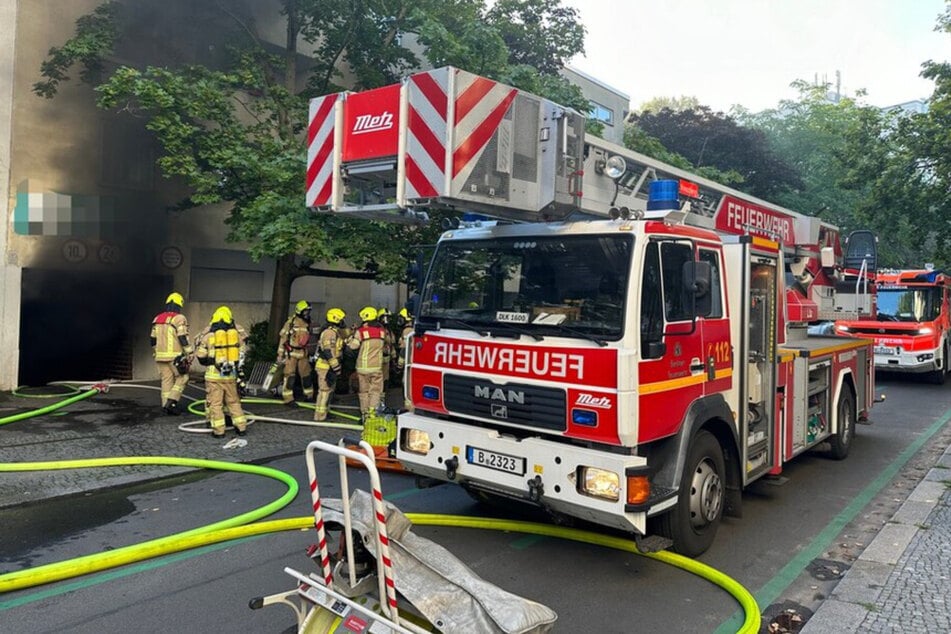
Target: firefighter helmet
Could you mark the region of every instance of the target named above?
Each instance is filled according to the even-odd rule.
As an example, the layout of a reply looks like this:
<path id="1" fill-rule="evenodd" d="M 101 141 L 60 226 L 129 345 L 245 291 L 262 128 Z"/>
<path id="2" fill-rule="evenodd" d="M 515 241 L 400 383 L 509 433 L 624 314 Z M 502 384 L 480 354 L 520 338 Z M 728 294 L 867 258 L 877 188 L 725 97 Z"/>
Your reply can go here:
<path id="1" fill-rule="evenodd" d="M 184 300 L 182 295 L 177 292 L 173 292 L 169 294 L 166 300 L 166 304 L 174 304 L 179 307 L 183 307 Z"/>
<path id="2" fill-rule="evenodd" d="M 408 308 L 403 307 L 399 312 L 399 316 L 408 321 L 411 317 L 407 309 Z"/>
<path id="3" fill-rule="evenodd" d="M 338 308 L 332 308 L 327 311 L 326 316 L 327 322 L 333 324 L 339 324 L 345 319 L 346 315 L 342 309 Z"/>
<path id="4" fill-rule="evenodd" d="M 296 303 L 295 308 L 295 314 L 302 315 L 306 311 L 311 309 L 310 303 L 305 300 L 301 300 Z"/>
<path id="5" fill-rule="evenodd" d="M 371 306 L 367 306 L 360 310 L 359 315 L 362 321 L 372 321 L 377 319 L 378 313 L 376 309 Z"/>
<path id="6" fill-rule="evenodd" d="M 221 306 L 216 309 L 213 315 L 210 323 L 213 324 L 218 322 L 233 323 L 233 318 L 231 310 L 226 306 Z"/>

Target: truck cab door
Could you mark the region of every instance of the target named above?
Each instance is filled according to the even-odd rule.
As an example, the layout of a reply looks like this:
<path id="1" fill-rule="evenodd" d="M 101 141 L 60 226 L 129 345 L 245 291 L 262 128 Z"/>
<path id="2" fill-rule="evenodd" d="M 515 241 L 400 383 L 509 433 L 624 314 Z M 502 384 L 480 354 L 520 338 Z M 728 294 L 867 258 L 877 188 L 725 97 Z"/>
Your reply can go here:
<path id="1" fill-rule="evenodd" d="M 638 442 L 642 443 L 676 434 L 691 404 L 703 395 L 706 369 L 702 332 L 685 300 L 683 289 L 684 264 L 694 260 L 694 247 L 689 241 L 653 240 L 646 245 L 641 291 L 640 335 L 641 361 L 638 365 L 639 415 Z"/>

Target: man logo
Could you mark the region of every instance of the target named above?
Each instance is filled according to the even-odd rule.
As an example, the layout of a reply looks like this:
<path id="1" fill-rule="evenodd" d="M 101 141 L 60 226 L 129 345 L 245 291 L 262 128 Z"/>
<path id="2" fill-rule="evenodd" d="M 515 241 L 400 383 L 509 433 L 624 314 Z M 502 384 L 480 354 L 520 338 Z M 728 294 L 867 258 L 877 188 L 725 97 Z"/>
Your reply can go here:
<path id="1" fill-rule="evenodd" d="M 474 397 L 476 398 L 509 403 L 525 404 L 525 392 L 514 390 L 504 390 L 501 388 L 494 388 L 487 386 L 482 386 L 476 385 L 474 388 Z"/>
<path id="2" fill-rule="evenodd" d="M 493 403 L 490 409 L 491 416 L 495 418 L 506 419 L 508 418 L 507 407 L 508 406 L 504 405 Z"/>

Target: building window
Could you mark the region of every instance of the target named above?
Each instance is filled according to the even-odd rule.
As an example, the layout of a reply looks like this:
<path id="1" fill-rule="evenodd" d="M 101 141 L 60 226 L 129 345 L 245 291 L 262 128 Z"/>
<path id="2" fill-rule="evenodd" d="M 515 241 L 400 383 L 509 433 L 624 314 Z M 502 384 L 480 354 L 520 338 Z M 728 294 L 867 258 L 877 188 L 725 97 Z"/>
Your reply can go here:
<path id="1" fill-rule="evenodd" d="M 589 101 L 591 109 L 590 112 L 589 117 L 594 120 L 599 121 L 607 125 L 614 126 L 614 112 L 613 110 L 594 101 Z"/>

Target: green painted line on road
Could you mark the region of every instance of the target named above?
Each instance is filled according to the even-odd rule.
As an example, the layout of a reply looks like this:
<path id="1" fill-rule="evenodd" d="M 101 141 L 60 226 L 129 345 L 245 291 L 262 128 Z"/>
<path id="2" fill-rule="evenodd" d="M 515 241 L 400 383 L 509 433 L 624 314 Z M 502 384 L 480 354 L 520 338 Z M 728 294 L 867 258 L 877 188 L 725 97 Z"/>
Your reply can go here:
<path id="1" fill-rule="evenodd" d="M 855 498 L 837 515 L 827 525 L 817 536 L 753 596 L 762 610 L 772 604 L 781 593 L 799 576 L 812 560 L 820 556 L 850 521 L 864 508 L 925 444 L 929 440 L 951 419 L 951 409 L 949 409 L 919 437 L 915 440 L 900 454 Z M 728 634 L 738 631 L 744 620 L 744 613 L 739 611 L 715 630 L 715 634 Z"/>

